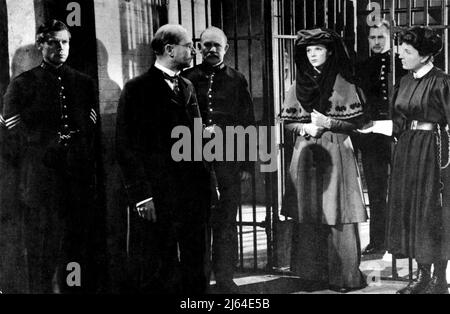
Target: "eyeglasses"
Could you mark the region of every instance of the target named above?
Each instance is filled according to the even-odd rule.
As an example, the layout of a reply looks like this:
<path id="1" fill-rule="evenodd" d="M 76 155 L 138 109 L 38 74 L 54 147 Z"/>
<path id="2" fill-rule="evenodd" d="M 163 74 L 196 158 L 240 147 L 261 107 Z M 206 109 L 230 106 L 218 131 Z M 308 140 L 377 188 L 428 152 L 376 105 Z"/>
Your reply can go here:
<path id="1" fill-rule="evenodd" d="M 183 44 L 175 44 L 173 45 L 180 46 L 187 48 L 191 50 L 194 50 L 195 48 L 192 42 L 191 43 Z"/>

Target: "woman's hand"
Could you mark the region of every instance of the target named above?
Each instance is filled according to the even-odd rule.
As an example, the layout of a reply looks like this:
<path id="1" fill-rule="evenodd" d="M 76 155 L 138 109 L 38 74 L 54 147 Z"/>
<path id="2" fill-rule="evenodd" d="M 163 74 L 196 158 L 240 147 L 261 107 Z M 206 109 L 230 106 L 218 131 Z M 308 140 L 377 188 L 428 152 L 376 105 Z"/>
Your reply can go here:
<path id="1" fill-rule="evenodd" d="M 368 122 L 370 123 L 365 124 L 362 128 L 357 130 L 357 132 L 358 132 L 362 134 L 369 134 L 373 133 L 374 122 L 372 121 Z"/>
<path id="2" fill-rule="evenodd" d="M 325 128 L 318 126 L 312 123 L 308 124 L 304 124 L 303 129 L 306 134 L 314 138 L 320 138 L 326 130 Z"/>
<path id="3" fill-rule="evenodd" d="M 311 122 L 318 127 L 320 127 L 328 130 L 331 129 L 331 120 L 330 118 L 315 110 L 311 113 Z"/>
<path id="4" fill-rule="evenodd" d="M 376 120 L 378 121 L 373 121 L 367 125 L 362 128 L 364 129 L 359 129 L 358 132 L 363 134 L 367 134 L 374 133 L 381 134 L 389 137 L 393 135 L 393 121 L 391 120 Z"/>

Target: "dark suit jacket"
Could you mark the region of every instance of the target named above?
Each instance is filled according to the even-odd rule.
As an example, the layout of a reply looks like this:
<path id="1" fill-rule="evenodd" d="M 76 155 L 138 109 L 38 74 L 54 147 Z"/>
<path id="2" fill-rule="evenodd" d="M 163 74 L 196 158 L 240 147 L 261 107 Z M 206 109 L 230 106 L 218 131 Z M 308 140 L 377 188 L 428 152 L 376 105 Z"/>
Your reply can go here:
<path id="1" fill-rule="evenodd" d="M 209 175 L 203 163 L 191 161 L 175 162 L 171 155 L 172 146 L 180 139 L 172 139 L 171 134 L 173 129 L 178 126 L 186 126 L 192 131 L 194 118 L 201 118 L 193 85 L 187 80 L 180 77 L 180 86 L 183 96 L 178 100 L 164 79 L 161 71 L 153 67 L 146 73 L 128 82 L 124 88 L 119 103 L 117 122 L 116 143 L 117 155 L 131 207 L 153 196 L 158 215 L 176 212 L 183 205 L 195 199 L 201 199 L 204 195 L 208 195 L 209 185 Z"/>

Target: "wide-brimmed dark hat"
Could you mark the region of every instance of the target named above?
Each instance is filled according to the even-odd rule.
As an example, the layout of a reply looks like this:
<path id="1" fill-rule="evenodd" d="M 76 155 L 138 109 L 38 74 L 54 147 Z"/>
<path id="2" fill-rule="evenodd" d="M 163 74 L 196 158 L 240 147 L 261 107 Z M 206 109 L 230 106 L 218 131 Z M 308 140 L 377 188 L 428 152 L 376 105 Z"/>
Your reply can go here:
<path id="1" fill-rule="evenodd" d="M 328 49 L 333 51 L 333 57 L 336 61 L 335 66 L 339 68 L 339 72 L 344 73 L 354 73 L 351 69 L 351 59 L 348 51 L 341 37 L 333 30 L 322 28 L 319 29 L 301 30 L 297 33 L 297 38 L 295 42 L 296 47 L 295 52 L 295 58 L 296 64 L 299 69 L 306 69 L 309 65 L 306 53 L 306 47 L 313 45 L 325 45 Z"/>
<path id="2" fill-rule="evenodd" d="M 304 47 L 313 45 L 317 45 L 321 44 L 326 45 L 334 44 L 339 37 L 335 32 L 331 30 L 321 29 L 313 29 L 311 30 L 302 30 L 297 33 L 297 38 L 295 42 L 296 46 L 300 47 Z"/>

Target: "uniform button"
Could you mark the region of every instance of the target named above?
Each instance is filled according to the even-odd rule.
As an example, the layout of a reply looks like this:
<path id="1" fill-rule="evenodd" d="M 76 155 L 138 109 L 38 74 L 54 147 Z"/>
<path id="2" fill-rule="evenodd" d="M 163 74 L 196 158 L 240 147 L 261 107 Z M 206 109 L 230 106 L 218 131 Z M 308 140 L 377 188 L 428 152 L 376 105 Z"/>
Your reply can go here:
<path id="1" fill-rule="evenodd" d="M 66 99 L 66 96 L 61 97 L 64 99 Z"/>
<path id="2" fill-rule="evenodd" d="M 382 87 L 386 87 L 386 84 L 384 83 L 383 82 Z"/>
<path id="3" fill-rule="evenodd" d="M 66 128 L 70 127 L 68 125 L 64 125 L 64 128 L 68 129 Z"/>
<path id="4" fill-rule="evenodd" d="M 382 94 L 387 94 L 387 91 L 385 90 L 381 91 L 384 93 Z"/>
<path id="5" fill-rule="evenodd" d="M 208 110 L 211 112 L 213 112 L 213 109 L 211 108 Z"/>
<path id="6" fill-rule="evenodd" d="M 384 69 L 387 67 L 384 65 L 383 64 L 381 68 Z"/>
<path id="7" fill-rule="evenodd" d="M 385 80 L 385 77 L 383 76 L 382 75 L 381 80 Z"/>
<path id="8" fill-rule="evenodd" d="M 383 97 L 384 100 L 388 100 L 388 98 L 387 97 Z"/>
<path id="9" fill-rule="evenodd" d="M 57 77 L 59 78 L 57 79 L 61 81 L 63 79 L 61 77 Z"/>
<path id="10" fill-rule="evenodd" d="M 61 89 L 64 90 L 65 89 L 64 86 L 61 86 Z"/>
<path id="11" fill-rule="evenodd" d="M 208 120 L 209 123 L 211 124 L 213 121 L 212 120 Z"/>
<path id="12" fill-rule="evenodd" d="M 385 62 L 387 60 L 384 58 L 382 58 L 382 62 Z"/>

